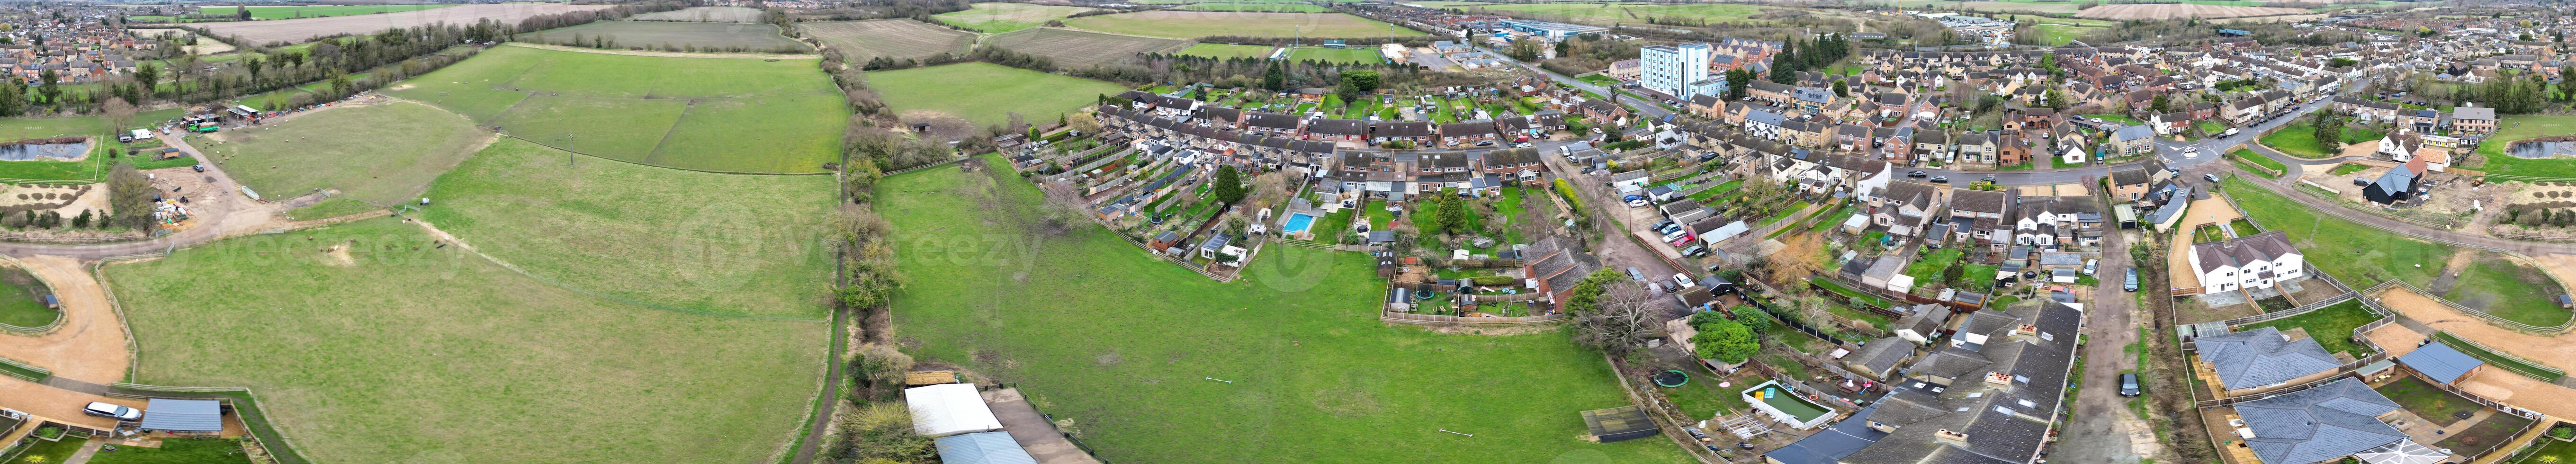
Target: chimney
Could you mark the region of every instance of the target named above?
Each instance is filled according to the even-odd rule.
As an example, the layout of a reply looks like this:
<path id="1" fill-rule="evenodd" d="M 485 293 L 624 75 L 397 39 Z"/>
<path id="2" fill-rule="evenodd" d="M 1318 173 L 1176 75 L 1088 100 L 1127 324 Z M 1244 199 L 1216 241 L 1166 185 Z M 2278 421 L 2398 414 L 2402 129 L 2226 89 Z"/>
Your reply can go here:
<path id="1" fill-rule="evenodd" d="M 2008 388 L 2012 386 L 2012 378 L 2009 374 L 2002 372 L 1990 372 L 1984 376 L 1984 382 L 1993 386 L 2000 388 Z"/>
<path id="2" fill-rule="evenodd" d="M 2036 325 L 2024 324 L 2018 326 L 2013 333 L 2015 336 L 2028 337 L 2034 337 L 2038 335 L 2038 331 Z"/>
<path id="3" fill-rule="evenodd" d="M 1939 443 L 1949 444 L 1954 446 L 1965 447 L 1969 446 L 1967 442 L 1968 436 L 1963 433 L 1954 431 L 1947 429 L 1940 429 L 1935 431 L 1935 440 Z"/>

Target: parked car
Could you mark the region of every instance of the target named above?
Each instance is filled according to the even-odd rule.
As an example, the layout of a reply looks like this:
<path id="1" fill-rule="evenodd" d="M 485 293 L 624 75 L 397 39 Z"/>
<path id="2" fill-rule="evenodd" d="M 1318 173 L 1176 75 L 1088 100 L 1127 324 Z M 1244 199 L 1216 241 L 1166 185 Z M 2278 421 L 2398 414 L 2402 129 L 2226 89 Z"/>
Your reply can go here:
<path id="1" fill-rule="evenodd" d="M 1917 178 L 1927 177 L 1929 175 L 1923 171 L 1915 170 L 1908 173 L 1907 176 Z"/>
<path id="2" fill-rule="evenodd" d="M 1627 273 L 1631 276 L 1633 280 L 1640 281 L 1642 282 L 1647 280 L 1644 274 L 1637 268 L 1632 266 L 1627 269 Z"/>
<path id="3" fill-rule="evenodd" d="M 1663 233 L 1662 240 L 1669 242 L 1673 241 L 1681 237 L 1688 236 L 1687 231 L 1678 230 L 1674 230 Z"/>
<path id="4" fill-rule="evenodd" d="M 1642 195 L 1631 194 L 1623 197 L 1623 201 L 1632 201 L 1643 200 L 1647 198 Z"/>
<path id="5" fill-rule="evenodd" d="M 1677 290 L 1690 288 L 1696 286 L 1695 280 L 1690 278 L 1686 273 L 1676 273 L 1671 278 L 1675 284 Z"/>
<path id="6" fill-rule="evenodd" d="M 1995 176 L 1986 176 L 1981 179 L 1982 182 L 1990 183 L 1994 183 L 1999 182 Z"/>
<path id="7" fill-rule="evenodd" d="M 2218 183 L 2219 179 L 2213 174 L 2204 174 L 2204 179 L 2213 184 Z"/>
<path id="8" fill-rule="evenodd" d="M 1948 179 L 1944 176 L 1934 176 L 1929 179 L 1930 182 L 1935 183 L 1949 183 Z"/>
<path id="9" fill-rule="evenodd" d="M 84 413 L 93 416 L 111 418 L 121 421 L 132 421 L 139 420 L 142 416 L 142 411 L 133 408 L 104 402 L 90 402 L 83 409 Z"/>
<path id="10" fill-rule="evenodd" d="M 192 166 L 195 172 L 199 172 L 201 173 L 206 171 L 205 165 L 201 164 L 197 164 Z"/>
<path id="11" fill-rule="evenodd" d="M 1644 207 L 1650 205 L 1650 203 L 1643 199 L 1638 199 L 1636 200 L 1632 200 L 1626 201 L 1626 204 L 1631 207 Z"/>
<path id="12" fill-rule="evenodd" d="M 2124 397 L 2137 397 L 2140 393 L 2139 383 L 2136 374 L 2132 373 L 2122 373 L 2120 380 L 2120 394 Z"/>
<path id="13" fill-rule="evenodd" d="M 2136 268 L 2130 268 L 2125 270 L 2126 274 L 2124 285 L 2125 290 L 2129 292 L 2137 292 L 2139 283 Z"/>
<path id="14" fill-rule="evenodd" d="M 1657 222 L 1650 226 L 1649 229 L 1658 231 L 1659 232 L 1664 232 L 1666 228 L 1675 224 L 1674 221 L 1668 219 Z"/>
<path id="15" fill-rule="evenodd" d="M 1682 254 L 1687 257 L 1701 257 L 1709 254 L 1704 245 L 1693 245 L 1681 251 Z"/>
<path id="16" fill-rule="evenodd" d="M 2082 269 L 2082 274 L 2089 276 L 2096 275 L 2098 259 L 2088 259 L 2085 263 Z"/>
<path id="17" fill-rule="evenodd" d="M 1533 144 L 1528 142 L 1521 142 L 1514 145 L 1514 147 L 1519 148 L 1524 148 L 1533 147 Z"/>

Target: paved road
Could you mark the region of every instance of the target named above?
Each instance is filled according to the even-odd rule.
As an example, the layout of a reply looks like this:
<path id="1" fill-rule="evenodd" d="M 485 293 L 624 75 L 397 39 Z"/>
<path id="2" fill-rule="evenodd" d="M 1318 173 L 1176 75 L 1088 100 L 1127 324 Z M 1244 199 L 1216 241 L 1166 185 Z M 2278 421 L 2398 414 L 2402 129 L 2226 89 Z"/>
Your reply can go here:
<path id="1" fill-rule="evenodd" d="M 2153 450 L 2137 450 L 2135 438 L 2145 432 L 2143 423 L 2125 408 L 2127 399 L 2118 394 L 2118 376 L 2136 368 L 2137 358 L 2126 351 L 2126 347 L 2138 339 L 2135 294 L 2125 290 L 2124 271 L 2132 266 L 2127 234 L 2115 233 L 2105 236 L 2097 276 L 2101 283 L 2093 290 L 2085 316 L 2086 345 L 2080 353 L 2085 361 L 2085 369 L 2080 375 L 2082 388 L 2071 406 L 2072 420 L 2062 428 L 2063 438 L 2050 457 L 2056 461 L 2083 463 L 2136 463 L 2152 455 Z"/>
<path id="2" fill-rule="evenodd" d="M 2160 139 L 2156 142 L 2156 156 L 2165 160 L 2168 166 L 2182 168 L 2216 162 L 2227 148 L 2240 144 L 2254 145 L 2254 140 L 2263 132 L 2294 122 L 2299 117 L 2285 116 L 2269 122 L 2243 128 L 2236 136 L 2210 138 L 2188 141 L 2175 141 Z M 2106 177 L 2112 167 L 2145 162 L 2144 160 L 2116 165 L 2091 165 L 2082 167 L 2041 169 L 2014 171 L 1997 171 L 1934 169 L 1919 169 L 1929 175 L 1947 176 L 1955 181 L 1973 180 L 1988 176 L 1996 177 L 2000 185 L 2040 185 L 2079 182 L 2088 177 Z M 2330 105 L 2330 99 L 2301 105 L 2291 110 L 2291 115 L 2303 115 Z M 2187 153 L 2185 148 L 2198 148 L 2197 153 Z"/>
<path id="3" fill-rule="evenodd" d="M 1511 63 L 1528 70 L 1548 77 L 1558 83 L 1600 95 L 1612 95 L 1613 89 L 1611 89 L 1545 70 L 1535 65 L 1514 60 L 1509 57 L 1492 51 L 1479 48 L 1479 52 L 1502 61 Z M 1674 114 L 1674 111 L 1657 104 L 1652 104 L 1640 98 L 1622 98 L 1618 100 L 1639 115 L 1649 119 L 1658 119 Z"/>

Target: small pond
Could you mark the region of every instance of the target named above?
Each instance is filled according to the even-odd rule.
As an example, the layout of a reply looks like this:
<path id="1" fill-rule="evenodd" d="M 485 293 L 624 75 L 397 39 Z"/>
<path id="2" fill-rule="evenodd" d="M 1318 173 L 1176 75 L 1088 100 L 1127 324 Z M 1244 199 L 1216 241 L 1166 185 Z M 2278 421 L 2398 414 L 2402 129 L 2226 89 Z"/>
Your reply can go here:
<path id="1" fill-rule="evenodd" d="M 90 151 L 90 144 L 85 141 L 66 143 L 36 143 L 5 145 L 0 145 L 0 161 L 68 160 L 80 158 Z"/>
<path id="2" fill-rule="evenodd" d="M 2534 159 L 2556 157 L 2576 157 L 2576 141 L 2524 141 L 2515 143 L 2506 150 L 2508 155 L 2520 158 L 2529 158 Z"/>

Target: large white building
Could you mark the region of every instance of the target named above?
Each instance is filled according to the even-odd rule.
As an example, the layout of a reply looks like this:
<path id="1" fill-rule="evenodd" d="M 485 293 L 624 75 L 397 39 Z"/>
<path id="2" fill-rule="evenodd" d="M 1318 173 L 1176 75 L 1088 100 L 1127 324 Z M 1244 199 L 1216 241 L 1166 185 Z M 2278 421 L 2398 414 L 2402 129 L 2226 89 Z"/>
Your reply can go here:
<path id="1" fill-rule="evenodd" d="M 2188 258 L 2205 292 L 2221 292 L 2273 287 L 2276 283 L 2305 278 L 2303 255 L 2291 245 L 2282 231 L 2271 231 L 2212 243 L 2194 243 Z"/>
<path id="2" fill-rule="evenodd" d="M 1668 46 L 1652 46 L 1641 49 L 1641 71 L 1640 86 L 1678 98 L 1688 98 L 1691 94 L 1685 86 L 1709 79 L 1710 47 L 1707 43 L 1694 42 Z"/>

